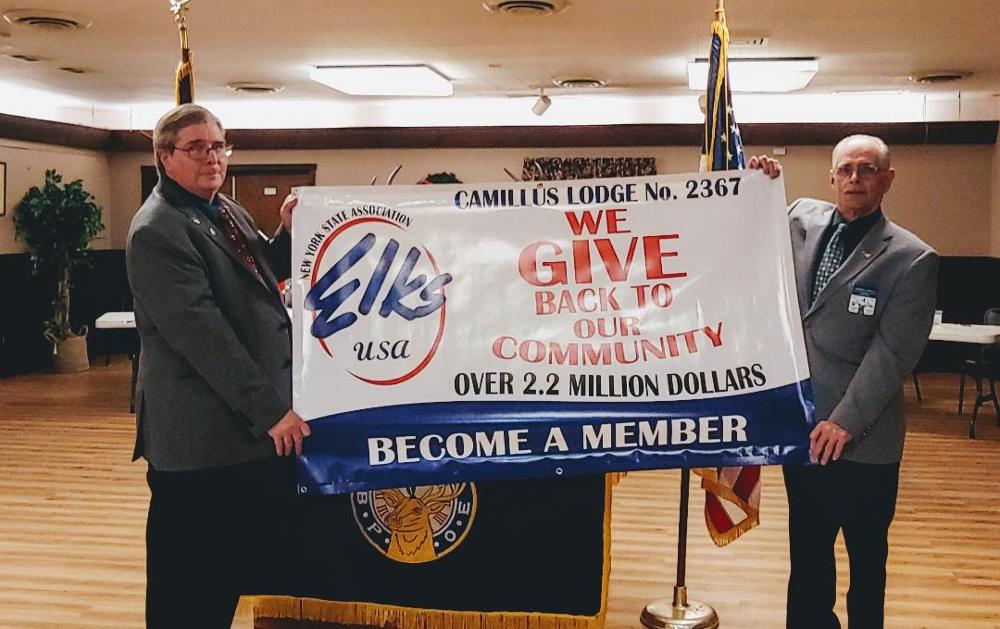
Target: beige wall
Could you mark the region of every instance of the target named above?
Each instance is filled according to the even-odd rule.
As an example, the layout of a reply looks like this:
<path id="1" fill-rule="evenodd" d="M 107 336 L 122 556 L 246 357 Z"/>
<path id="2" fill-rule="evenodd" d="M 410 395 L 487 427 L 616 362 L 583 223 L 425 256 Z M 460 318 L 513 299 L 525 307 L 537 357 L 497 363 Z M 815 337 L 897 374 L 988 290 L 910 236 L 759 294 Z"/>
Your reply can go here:
<path id="1" fill-rule="evenodd" d="M 1000 146 L 901 146 L 894 149 L 893 158 L 897 179 L 884 204 L 888 216 L 926 240 L 943 255 L 1000 256 Z M 524 156 L 654 156 L 660 173 L 690 172 L 697 169 L 698 151 L 691 147 L 655 147 L 643 148 L 543 149 L 324 150 L 316 151 L 237 151 L 231 160 L 233 164 L 316 163 L 318 185 L 366 184 L 377 174 L 381 183 L 397 164 L 404 163 L 395 183 L 414 183 L 430 172 L 451 171 L 467 183 L 507 181 L 503 168 L 519 174 Z M 153 163 L 147 153 L 130 153 L 110 156 L 110 187 L 113 211 L 111 246 L 123 248 L 129 223 L 140 200 L 140 165 Z M 829 175 L 831 147 L 792 146 L 781 159 L 784 165 L 788 200 L 803 196 L 830 199 Z M 772 147 L 747 147 L 750 154 L 770 151 Z"/>
<path id="2" fill-rule="evenodd" d="M 885 202 L 886 212 L 896 221 L 918 234 L 944 255 L 1000 256 L 1000 145 L 986 146 L 895 146 L 896 183 Z M 431 172 L 450 171 L 468 183 L 507 181 L 503 168 L 519 173 L 524 156 L 656 156 L 661 174 L 695 170 L 698 152 L 693 147 L 652 147 L 646 148 L 546 149 L 453 149 L 273 151 L 236 151 L 233 164 L 294 163 L 316 163 L 318 185 L 365 184 L 376 174 L 381 182 L 397 164 L 404 164 L 395 182 L 411 184 Z M 141 197 L 140 166 L 153 163 L 149 152 L 113 154 L 4 140 L 0 140 L 0 160 L 7 163 L 7 216 L 0 218 L 0 254 L 22 251 L 23 247 L 14 238 L 13 209 L 30 186 L 42 184 L 45 169 L 54 167 L 68 178 L 82 178 L 104 211 L 105 230 L 94 244 L 95 248 L 124 248 L 129 224 Z M 792 146 L 781 159 L 784 165 L 788 200 L 804 195 L 830 199 L 828 176 L 830 147 Z M 772 147 L 748 147 L 748 153 L 770 152 Z"/>
<path id="3" fill-rule="evenodd" d="M 16 241 L 13 218 L 14 210 L 31 186 L 43 186 L 46 169 L 55 168 L 67 182 L 82 178 L 85 188 L 95 196 L 97 204 L 102 207 L 105 229 L 94 243 L 94 248 L 113 248 L 112 230 L 115 212 L 110 203 L 110 190 L 111 172 L 108 158 L 103 152 L 75 149 L 0 139 L 0 162 L 6 162 L 6 216 L 0 217 L 0 254 L 24 251 L 22 244 Z"/>

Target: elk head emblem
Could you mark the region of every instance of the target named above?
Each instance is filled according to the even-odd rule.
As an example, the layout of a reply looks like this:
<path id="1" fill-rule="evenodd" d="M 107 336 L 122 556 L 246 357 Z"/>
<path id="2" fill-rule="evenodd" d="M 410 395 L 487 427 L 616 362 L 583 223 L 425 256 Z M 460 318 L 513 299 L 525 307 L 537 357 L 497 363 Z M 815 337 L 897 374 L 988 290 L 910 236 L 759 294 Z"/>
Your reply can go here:
<path id="1" fill-rule="evenodd" d="M 417 563 L 434 560 L 438 555 L 434 545 L 434 532 L 447 521 L 453 500 L 464 492 L 466 483 L 450 484 L 418 487 L 407 493 L 400 489 L 384 489 L 377 492 L 384 501 L 389 510 L 384 519 L 386 525 L 391 531 L 391 538 L 386 554 L 389 558 L 406 563 Z"/>

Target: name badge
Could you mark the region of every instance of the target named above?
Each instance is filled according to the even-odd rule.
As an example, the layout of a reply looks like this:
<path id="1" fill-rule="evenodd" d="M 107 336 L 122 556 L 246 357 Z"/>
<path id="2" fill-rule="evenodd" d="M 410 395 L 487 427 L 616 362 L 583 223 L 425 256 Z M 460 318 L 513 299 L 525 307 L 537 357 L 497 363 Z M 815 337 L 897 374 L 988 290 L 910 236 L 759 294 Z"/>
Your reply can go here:
<path id="1" fill-rule="evenodd" d="M 848 311 L 853 314 L 861 313 L 865 316 L 874 316 L 877 299 L 877 291 L 857 286 L 852 289 L 848 306 Z"/>

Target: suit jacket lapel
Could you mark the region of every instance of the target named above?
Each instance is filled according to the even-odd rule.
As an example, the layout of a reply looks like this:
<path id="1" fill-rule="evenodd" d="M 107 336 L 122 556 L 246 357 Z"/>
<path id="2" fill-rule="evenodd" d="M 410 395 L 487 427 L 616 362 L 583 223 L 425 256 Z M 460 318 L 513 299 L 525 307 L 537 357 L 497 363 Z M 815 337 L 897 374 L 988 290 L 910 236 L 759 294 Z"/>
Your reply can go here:
<path id="1" fill-rule="evenodd" d="M 848 283 L 870 265 L 884 253 L 892 237 L 889 231 L 888 221 L 883 216 L 869 231 L 847 259 L 834 274 L 819 295 L 807 314 L 810 314 L 818 308 L 827 300 L 829 296 Z"/>
<path id="2" fill-rule="evenodd" d="M 264 271 L 268 264 L 258 265 L 258 271 L 264 274 L 265 281 L 261 281 L 237 254 L 226 240 L 223 231 L 196 205 L 176 192 L 161 179 L 157 189 L 167 202 L 179 211 L 187 215 L 190 220 L 239 267 L 245 272 L 249 274 L 270 292 L 276 295 L 277 285 L 270 270 Z M 240 212 L 232 211 L 233 216 L 237 219 L 237 225 L 246 235 L 250 228 L 244 227 Z M 223 203 L 227 203 L 228 207 L 232 208 L 234 204 L 223 195 L 219 195 Z M 255 233 L 252 237 L 248 237 L 248 246 L 257 239 Z M 254 250 L 253 254 L 259 258 L 259 250 Z M 266 285 L 267 281 L 272 281 L 271 288 Z"/>
<path id="3" fill-rule="evenodd" d="M 810 301 L 814 272 L 815 274 L 814 264 L 819 254 L 818 250 L 824 233 L 835 210 L 831 209 L 822 213 L 817 219 L 815 224 L 807 226 L 805 239 L 803 247 L 798 252 L 795 266 L 796 272 L 796 282 L 800 308 L 806 307 L 806 312 L 811 311 Z"/>
<path id="4" fill-rule="evenodd" d="M 236 253 L 226 240 L 223 231 L 218 227 L 200 210 L 193 207 L 189 206 L 182 209 L 191 218 L 192 222 L 196 224 L 208 237 L 215 244 L 241 268 L 246 272 L 253 275 L 253 273 Z"/>

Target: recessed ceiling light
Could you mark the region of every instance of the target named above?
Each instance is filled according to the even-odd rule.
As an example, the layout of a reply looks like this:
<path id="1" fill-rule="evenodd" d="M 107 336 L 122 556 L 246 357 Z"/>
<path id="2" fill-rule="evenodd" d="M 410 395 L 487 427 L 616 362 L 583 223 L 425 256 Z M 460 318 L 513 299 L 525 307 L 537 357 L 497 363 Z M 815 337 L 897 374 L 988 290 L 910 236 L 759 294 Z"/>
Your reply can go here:
<path id="1" fill-rule="evenodd" d="M 557 13 L 565 9 L 568 4 L 567 0 L 484 0 L 483 5 L 489 12 L 520 16 L 542 16 Z"/>
<path id="2" fill-rule="evenodd" d="M 569 89 L 594 89 L 604 87 L 607 81 L 593 78 L 567 78 L 565 79 L 554 79 L 553 82 L 557 87 Z"/>
<path id="3" fill-rule="evenodd" d="M 258 82 L 241 81 L 227 83 L 227 88 L 235 92 L 257 94 L 276 93 L 280 92 L 284 89 L 284 85 L 273 84 Z"/>
<path id="4" fill-rule="evenodd" d="M 391 65 L 387 66 L 321 66 L 310 69 L 309 76 L 313 80 L 350 95 L 384 96 L 450 96 L 453 92 L 453 86 L 447 78 L 425 65 Z"/>
<path id="5" fill-rule="evenodd" d="M 731 90 L 735 92 L 790 92 L 802 89 L 807 86 L 818 70 L 818 61 L 814 58 L 730 59 L 728 64 Z M 706 90 L 708 77 L 708 59 L 698 59 L 688 64 L 689 87 L 693 89 Z"/>
<path id="6" fill-rule="evenodd" d="M 64 31 L 86 29 L 92 27 L 92 21 L 73 14 L 36 9 L 17 9 L 3 13 L 3 19 L 11 25 L 35 28 L 50 31 Z"/>

